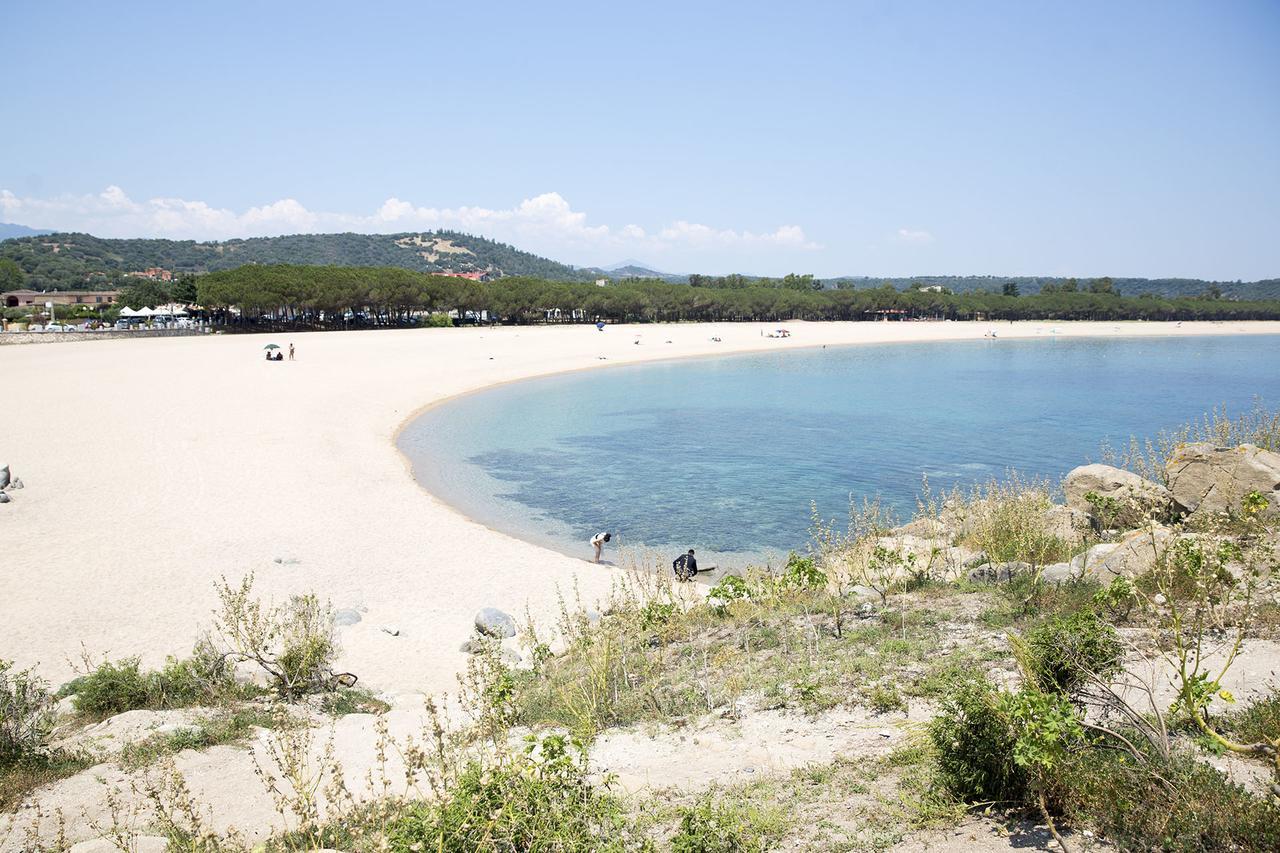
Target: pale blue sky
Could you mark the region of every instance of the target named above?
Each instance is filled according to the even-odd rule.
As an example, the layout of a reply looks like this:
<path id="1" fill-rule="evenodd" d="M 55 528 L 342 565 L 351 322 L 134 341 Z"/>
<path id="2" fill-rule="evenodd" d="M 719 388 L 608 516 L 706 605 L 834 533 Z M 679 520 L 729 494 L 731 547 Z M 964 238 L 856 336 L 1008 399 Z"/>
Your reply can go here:
<path id="1" fill-rule="evenodd" d="M 901 275 L 954 273 L 1186 276 L 1230 279 L 1280 276 L 1280 2 L 1185 2 L 499 3 L 73 3 L 0 1 L 4 128 L 0 133 L 0 220 L 116 236 L 220 237 L 322 230 L 397 231 L 442 226 L 488 234 L 568 263 L 604 264 L 632 257 L 672 271 Z"/>

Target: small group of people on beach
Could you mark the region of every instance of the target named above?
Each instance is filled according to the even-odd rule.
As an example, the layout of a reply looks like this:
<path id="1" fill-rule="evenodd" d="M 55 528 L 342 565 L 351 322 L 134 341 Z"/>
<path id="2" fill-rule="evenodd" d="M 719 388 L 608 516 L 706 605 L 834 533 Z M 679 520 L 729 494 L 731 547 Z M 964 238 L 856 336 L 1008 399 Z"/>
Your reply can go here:
<path id="1" fill-rule="evenodd" d="M 677 579 L 683 582 L 691 581 L 698 574 L 699 570 L 694 549 L 690 548 L 687 552 L 677 557 L 672 564 L 673 571 Z M 612 534 L 607 531 L 601 531 L 591 538 L 590 543 L 594 549 L 594 555 L 593 562 L 599 564 L 602 558 L 604 545 L 612 540 Z M 714 571 L 714 566 L 700 570 L 706 572 Z"/>
<path id="2" fill-rule="evenodd" d="M 266 351 L 266 360 L 271 361 L 276 361 L 285 360 L 284 352 L 277 347 Z M 295 360 L 295 350 L 294 346 L 291 342 L 288 347 L 288 360 Z"/>

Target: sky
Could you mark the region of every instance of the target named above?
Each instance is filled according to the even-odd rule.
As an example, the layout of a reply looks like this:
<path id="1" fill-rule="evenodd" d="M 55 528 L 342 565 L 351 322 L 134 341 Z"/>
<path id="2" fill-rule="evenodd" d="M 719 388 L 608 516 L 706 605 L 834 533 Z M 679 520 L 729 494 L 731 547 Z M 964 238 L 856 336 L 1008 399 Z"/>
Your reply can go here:
<path id="1" fill-rule="evenodd" d="M 0 221 L 114 237 L 224 238 L 329 231 L 398 232 L 448 228 L 489 236 L 574 265 L 608 265 L 632 258 L 667 272 L 903 276 L 932 274 L 1172 276 L 1226 280 L 1280 277 L 1280 1 L 1162 2 L 750 2 L 323 2 L 113 3 L 0 0 Z"/>

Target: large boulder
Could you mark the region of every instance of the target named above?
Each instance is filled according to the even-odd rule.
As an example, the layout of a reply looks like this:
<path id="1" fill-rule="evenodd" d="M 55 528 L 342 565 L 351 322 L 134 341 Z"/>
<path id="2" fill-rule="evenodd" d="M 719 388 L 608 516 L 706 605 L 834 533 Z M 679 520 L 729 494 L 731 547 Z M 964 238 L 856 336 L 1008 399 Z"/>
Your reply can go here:
<path id="1" fill-rule="evenodd" d="M 1040 580 L 1045 583 L 1059 585 L 1075 581 L 1080 579 L 1082 571 L 1078 571 L 1065 561 L 1044 566 L 1039 576 Z"/>
<path id="2" fill-rule="evenodd" d="M 1043 515 L 1045 530 L 1048 534 L 1063 540 L 1073 546 L 1081 543 L 1091 530 L 1092 524 L 1089 514 L 1073 507 L 1057 505 L 1045 511 Z"/>
<path id="3" fill-rule="evenodd" d="M 1170 514 L 1173 504 L 1173 497 L 1167 488 L 1128 471 L 1104 464 L 1092 464 L 1078 467 L 1069 472 L 1063 484 L 1067 506 L 1089 515 L 1104 526 L 1114 525 L 1129 526 L 1140 524 L 1147 517 L 1164 519 Z M 1109 503 L 1113 502 L 1114 512 L 1100 513 L 1098 505 L 1087 499 L 1090 494 Z"/>
<path id="4" fill-rule="evenodd" d="M 1175 534 L 1166 528 L 1157 526 L 1147 529 L 1130 531 L 1101 559 L 1085 566 L 1086 573 L 1106 585 L 1118 576 L 1123 575 L 1129 578 L 1135 578 L 1153 569 L 1163 554 L 1176 539 Z"/>
<path id="5" fill-rule="evenodd" d="M 1119 543 L 1100 543 L 1093 546 L 1086 551 L 1076 555 L 1069 561 L 1069 567 L 1076 577 L 1092 574 L 1091 570 L 1099 566 L 1109 554 L 1119 547 Z"/>
<path id="6" fill-rule="evenodd" d="M 897 555 L 904 560 L 903 573 L 910 571 L 923 572 L 927 569 L 930 576 L 938 578 L 951 578 L 959 576 L 966 562 L 975 556 L 974 552 L 965 548 L 951 545 L 946 537 L 930 538 L 907 534 L 881 537 L 876 540 L 877 546 Z M 905 562 L 912 556 L 914 560 L 909 570 Z"/>
<path id="7" fill-rule="evenodd" d="M 7 464 L 0 468 L 0 489 L 7 488 L 10 482 L 11 476 L 9 467 Z"/>
<path id="8" fill-rule="evenodd" d="M 515 637 L 517 633 L 516 624 L 512 617 L 504 612 L 495 608 L 487 607 L 476 613 L 474 621 L 475 628 L 482 634 L 500 639 L 505 638 Z"/>
<path id="9" fill-rule="evenodd" d="M 1241 511 L 1243 498 L 1254 491 L 1260 493 L 1270 503 L 1265 513 L 1270 516 L 1280 515 L 1280 454 L 1247 444 L 1231 447 L 1217 447 L 1205 441 L 1179 446 L 1166 465 L 1166 473 L 1173 498 L 1182 509 L 1191 514 Z"/>

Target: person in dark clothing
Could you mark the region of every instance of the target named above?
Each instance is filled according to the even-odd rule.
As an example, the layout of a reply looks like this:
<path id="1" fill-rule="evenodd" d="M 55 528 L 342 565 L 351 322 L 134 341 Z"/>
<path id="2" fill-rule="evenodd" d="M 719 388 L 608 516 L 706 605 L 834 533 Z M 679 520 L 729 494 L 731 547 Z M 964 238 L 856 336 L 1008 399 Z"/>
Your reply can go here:
<path id="1" fill-rule="evenodd" d="M 687 553 L 681 555 L 673 561 L 673 569 L 678 580 L 683 581 L 690 581 L 698 572 L 698 568 L 696 559 L 694 549 L 690 549 Z"/>

